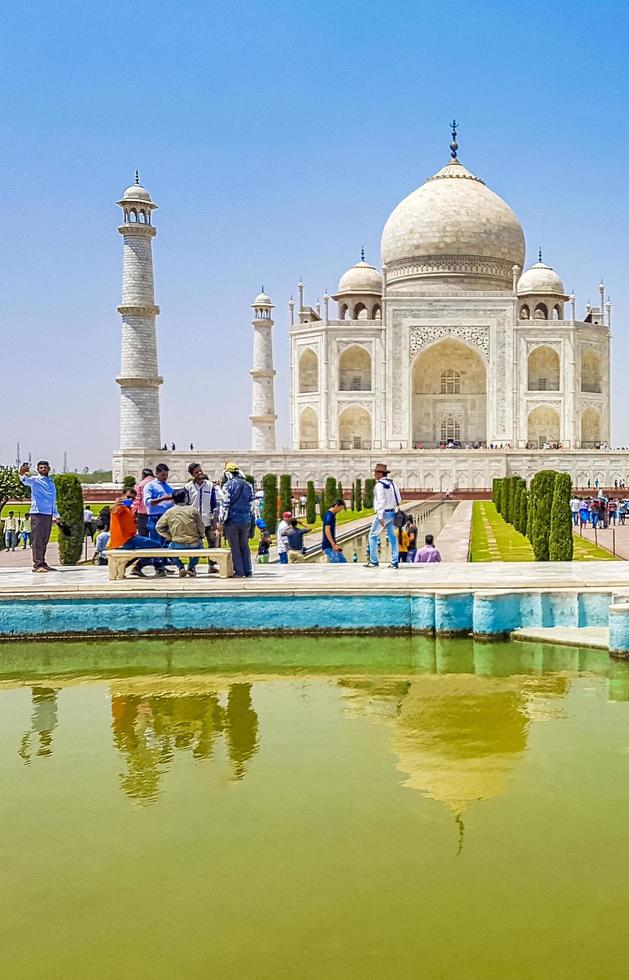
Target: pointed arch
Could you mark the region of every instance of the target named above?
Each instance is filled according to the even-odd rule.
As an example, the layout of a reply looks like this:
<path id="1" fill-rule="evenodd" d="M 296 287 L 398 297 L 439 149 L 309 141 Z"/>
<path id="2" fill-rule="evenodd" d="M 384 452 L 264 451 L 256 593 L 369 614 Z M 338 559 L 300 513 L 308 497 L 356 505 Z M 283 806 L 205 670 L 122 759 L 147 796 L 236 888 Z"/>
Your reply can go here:
<path id="1" fill-rule="evenodd" d="M 319 362 L 317 354 L 310 348 L 306 348 L 301 354 L 299 360 L 299 393 L 306 393 L 315 392 L 319 390 Z"/>

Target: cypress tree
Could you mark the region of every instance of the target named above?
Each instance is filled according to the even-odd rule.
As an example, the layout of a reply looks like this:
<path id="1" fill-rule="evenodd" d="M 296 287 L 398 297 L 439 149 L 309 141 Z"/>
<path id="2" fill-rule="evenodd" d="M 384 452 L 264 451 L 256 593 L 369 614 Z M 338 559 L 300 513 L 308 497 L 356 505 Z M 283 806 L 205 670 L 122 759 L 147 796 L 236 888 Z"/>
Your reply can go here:
<path id="1" fill-rule="evenodd" d="M 292 512 L 293 507 L 292 496 L 292 480 L 290 474 L 282 474 L 280 477 L 279 491 L 280 501 L 279 509 L 281 513 L 288 511 Z"/>
<path id="2" fill-rule="evenodd" d="M 355 493 L 356 489 L 355 487 L 355 483 L 352 483 L 351 494 L 351 511 L 355 511 L 356 507 L 355 506 L 355 501 L 356 497 Z"/>
<path id="3" fill-rule="evenodd" d="M 363 507 L 362 482 L 360 478 L 357 478 L 355 482 L 355 507 L 356 511 L 362 511 Z"/>
<path id="4" fill-rule="evenodd" d="M 495 481 L 494 498 L 493 498 L 496 510 L 499 515 L 501 512 L 501 508 L 502 504 L 501 500 L 502 494 L 502 479 L 498 477 Z"/>
<path id="5" fill-rule="evenodd" d="M 338 495 L 336 479 L 333 477 L 328 477 L 325 482 L 324 494 L 324 498 L 326 510 L 333 506 L 335 500 L 337 499 Z"/>
<path id="6" fill-rule="evenodd" d="M 253 475 L 249 474 L 248 473 L 245 477 L 246 482 L 247 482 L 253 486 L 251 487 L 255 487 L 255 480 Z"/>
<path id="7" fill-rule="evenodd" d="M 549 561 L 549 542 L 552 508 L 555 480 L 557 475 L 555 471 L 545 470 L 537 473 L 533 479 L 531 485 L 535 484 L 535 499 L 532 532 L 532 543 L 535 561 Z"/>
<path id="8" fill-rule="evenodd" d="M 306 521 L 308 525 L 313 525 L 316 520 L 316 497 L 314 483 L 311 479 L 307 483 L 306 506 Z"/>
<path id="9" fill-rule="evenodd" d="M 505 522 L 509 523 L 510 519 L 510 478 L 506 477 L 503 481 L 502 509 L 501 514 Z"/>
<path id="10" fill-rule="evenodd" d="M 491 498 L 493 503 L 497 505 L 498 482 L 498 478 L 493 478 L 492 483 L 492 494 Z"/>
<path id="11" fill-rule="evenodd" d="M 134 489 L 136 484 L 136 478 L 132 475 L 126 475 L 123 480 L 123 490 Z"/>
<path id="12" fill-rule="evenodd" d="M 529 492 L 524 485 L 520 497 L 519 522 L 519 529 L 522 534 L 526 536 L 527 534 L 528 510 L 528 506 Z"/>
<path id="13" fill-rule="evenodd" d="M 342 485 L 340 481 L 338 481 L 337 486 L 337 497 L 343 499 L 344 501 L 344 493 Z"/>
<path id="14" fill-rule="evenodd" d="M 373 478 L 365 479 L 365 489 L 363 501 L 364 507 L 367 509 L 372 509 L 374 502 L 374 491 L 375 481 Z"/>
<path id="15" fill-rule="evenodd" d="M 57 490 L 57 507 L 61 521 L 71 532 L 68 536 L 59 531 L 59 560 L 62 565 L 75 565 L 79 560 L 82 553 L 84 537 L 84 525 L 83 520 L 84 504 L 81 484 L 76 474 L 59 474 L 54 477 Z"/>
<path id="16" fill-rule="evenodd" d="M 512 521 L 514 527 L 518 532 L 520 529 L 519 525 L 520 509 L 520 499 L 522 491 L 522 481 L 518 477 L 515 487 L 513 501 L 514 499 Z"/>
<path id="17" fill-rule="evenodd" d="M 570 503 L 572 492 L 572 483 L 570 475 L 566 473 L 558 473 L 555 480 L 552 504 L 549 543 L 549 557 L 551 561 L 573 561 L 573 524 Z"/>
<path id="18" fill-rule="evenodd" d="M 320 497 L 319 506 L 319 511 L 322 522 L 323 522 L 327 508 L 326 506 L 325 497 L 324 493 L 322 492 Z"/>
<path id="19" fill-rule="evenodd" d="M 264 496 L 264 502 L 263 517 L 270 534 L 275 534 L 277 526 L 277 502 L 278 494 L 277 479 L 274 474 L 268 474 L 263 477 L 262 484 L 262 488 Z"/>

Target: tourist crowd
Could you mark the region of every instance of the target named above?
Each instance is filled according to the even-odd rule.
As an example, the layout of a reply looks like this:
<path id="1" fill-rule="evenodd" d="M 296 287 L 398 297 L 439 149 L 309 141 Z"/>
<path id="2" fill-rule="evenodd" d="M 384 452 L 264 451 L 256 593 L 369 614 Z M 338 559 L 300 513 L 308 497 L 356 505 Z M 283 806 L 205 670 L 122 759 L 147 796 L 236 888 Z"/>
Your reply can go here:
<path id="1" fill-rule="evenodd" d="M 622 497 L 605 496 L 602 490 L 599 490 L 596 496 L 582 497 L 574 496 L 571 500 L 570 504 L 574 526 L 584 526 L 589 525 L 594 529 L 601 528 L 605 529 L 611 526 L 624 525 L 629 514 L 629 499 Z"/>
<path id="2" fill-rule="evenodd" d="M 196 461 L 188 466 L 189 480 L 180 488 L 169 483 L 169 467 L 165 462 L 143 470 L 135 487 L 126 489 L 112 507 L 105 505 L 97 516 L 87 504 L 83 512 L 83 533 L 95 541 L 94 561 L 105 565 L 108 551 L 121 549 L 131 551 L 164 550 L 164 555 L 139 555 L 132 563 L 131 576 L 143 577 L 145 568 L 151 565 L 157 578 L 178 573 L 180 577 L 196 577 L 200 556 L 191 553 L 185 564 L 180 554 L 167 555 L 166 551 L 191 552 L 218 549 L 225 539 L 231 551 L 235 578 L 247 578 L 252 576 L 250 541 L 260 531 L 257 553 L 258 564 L 268 564 L 272 539 L 263 517 L 264 501 L 234 462 L 226 462 L 221 480 L 211 480 Z M 380 537 L 386 535 L 390 547 L 390 567 L 397 568 L 400 563 L 430 563 L 442 560 L 430 534 L 418 549 L 418 531 L 412 516 L 401 509 L 401 493 L 386 464 L 376 464 L 374 475 L 374 516 L 368 539 L 368 569 L 379 565 Z M 30 541 L 33 555 L 33 572 L 53 571 L 46 561 L 46 551 L 54 522 L 66 531 L 58 516 L 56 487 L 47 461 L 38 462 L 36 474 L 30 474 L 27 463 L 20 468 L 20 479 L 31 491 L 30 513 L 22 517 L 10 511 L 4 523 L 5 546 L 14 552 L 20 540 L 24 549 Z M 280 565 L 302 561 L 308 552 L 303 539 L 313 529 L 286 510 L 277 528 L 277 551 Z M 346 505 L 339 496 L 323 514 L 321 550 L 328 562 L 338 564 L 348 561 L 337 539 L 336 518 Z M 216 563 L 209 554 L 209 573 L 216 572 Z"/>

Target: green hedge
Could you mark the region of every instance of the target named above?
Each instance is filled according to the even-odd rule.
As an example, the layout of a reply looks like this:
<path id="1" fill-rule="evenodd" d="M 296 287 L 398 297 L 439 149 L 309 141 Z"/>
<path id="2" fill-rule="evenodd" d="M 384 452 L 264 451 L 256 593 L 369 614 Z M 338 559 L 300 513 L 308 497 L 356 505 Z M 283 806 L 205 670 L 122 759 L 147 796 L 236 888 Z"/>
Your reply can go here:
<path id="1" fill-rule="evenodd" d="M 374 489 L 376 481 L 372 478 L 365 479 L 365 488 L 363 500 L 363 506 L 367 509 L 372 509 L 374 504 Z"/>
<path id="2" fill-rule="evenodd" d="M 84 504 L 81 483 L 76 474 L 60 474 L 53 477 L 57 490 L 57 508 L 60 516 L 61 522 L 71 530 L 69 537 L 60 532 L 58 540 L 60 565 L 76 565 L 82 554 L 84 538 L 84 524 L 83 520 Z"/>
<path id="3" fill-rule="evenodd" d="M 279 491 L 279 496 L 280 500 L 279 509 L 279 516 L 286 511 L 292 512 L 293 503 L 292 502 L 292 480 L 290 474 L 280 474 Z"/>
<path id="4" fill-rule="evenodd" d="M 573 524 L 570 503 L 572 492 L 572 483 L 570 475 L 565 473 L 558 473 L 555 479 L 552 504 L 549 543 L 549 556 L 551 561 L 571 561 L 573 557 Z"/>
<path id="5" fill-rule="evenodd" d="M 549 543 L 551 523 L 551 516 L 556 476 L 556 472 L 551 470 L 546 470 L 536 473 L 531 482 L 531 489 L 533 504 L 531 543 L 536 561 L 549 561 Z"/>
<path id="6" fill-rule="evenodd" d="M 520 496 L 518 529 L 525 537 L 527 533 L 528 507 L 529 492 L 524 485 Z"/>
<path id="7" fill-rule="evenodd" d="M 317 513 L 316 512 L 316 497 L 314 483 L 312 480 L 307 481 L 306 506 L 306 521 L 308 525 L 313 525 L 316 520 Z"/>
<path id="8" fill-rule="evenodd" d="M 361 478 L 357 478 L 355 482 L 355 510 L 360 512 L 363 508 L 363 504 L 362 483 Z"/>
<path id="9" fill-rule="evenodd" d="M 326 510 L 333 506 L 334 502 L 338 498 L 337 480 L 333 477 L 328 477 L 325 482 L 324 495 Z"/>
<path id="10" fill-rule="evenodd" d="M 273 474 L 268 474 L 263 477 L 262 484 L 262 488 L 264 496 L 264 504 L 263 517 L 270 534 L 275 534 L 277 526 L 277 506 L 278 492 L 277 477 Z"/>

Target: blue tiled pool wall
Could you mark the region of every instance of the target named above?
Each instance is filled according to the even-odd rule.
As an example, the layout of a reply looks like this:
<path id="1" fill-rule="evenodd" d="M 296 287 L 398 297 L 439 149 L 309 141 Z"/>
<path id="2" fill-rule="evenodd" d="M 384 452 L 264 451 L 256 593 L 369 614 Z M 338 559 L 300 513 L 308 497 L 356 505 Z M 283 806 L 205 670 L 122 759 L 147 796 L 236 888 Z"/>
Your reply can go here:
<path id="1" fill-rule="evenodd" d="M 608 626 L 613 593 L 572 590 L 498 593 L 445 592 L 398 595 L 385 594 L 276 596 L 268 595 L 145 597 L 115 597 L 5 600 L 0 602 L 0 637 L 33 636 L 57 636 L 63 634 L 150 633 L 187 631 L 208 633 L 235 632 L 313 631 L 350 632 L 375 630 L 436 633 L 440 635 L 473 634 L 485 637 L 502 636 L 519 627 L 548 626 Z"/>

